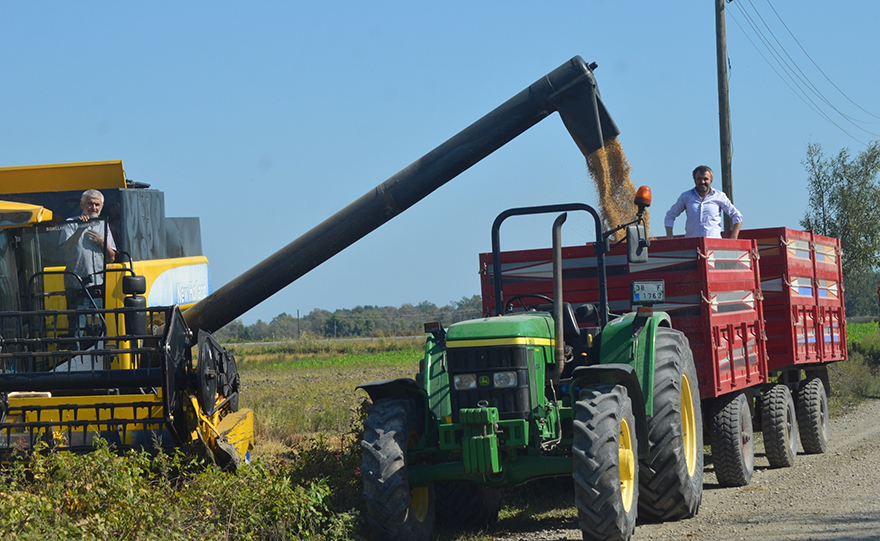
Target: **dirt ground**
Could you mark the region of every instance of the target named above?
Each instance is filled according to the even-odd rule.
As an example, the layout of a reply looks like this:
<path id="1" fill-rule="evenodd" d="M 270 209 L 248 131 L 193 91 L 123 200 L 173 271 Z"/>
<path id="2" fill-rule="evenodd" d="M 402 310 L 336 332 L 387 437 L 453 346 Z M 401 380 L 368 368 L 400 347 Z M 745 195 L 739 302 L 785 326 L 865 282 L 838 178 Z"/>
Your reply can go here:
<path id="1" fill-rule="evenodd" d="M 798 454 L 794 468 L 770 469 L 761 444 L 756 445 L 756 468 L 751 482 L 747 487 L 719 488 L 710 460 L 705 469 L 705 485 L 702 506 L 697 517 L 683 521 L 659 524 L 638 524 L 633 540 L 663 539 L 684 539 L 770 541 L 783 540 L 880 540 L 880 400 L 870 400 L 843 415 L 831 419 L 831 438 L 827 453 L 820 455 Z M 516 533 L 498 538 L 508 541 L 520 540 L 581 539 L 575 518 L 563 519 L 558 529 Z"/>

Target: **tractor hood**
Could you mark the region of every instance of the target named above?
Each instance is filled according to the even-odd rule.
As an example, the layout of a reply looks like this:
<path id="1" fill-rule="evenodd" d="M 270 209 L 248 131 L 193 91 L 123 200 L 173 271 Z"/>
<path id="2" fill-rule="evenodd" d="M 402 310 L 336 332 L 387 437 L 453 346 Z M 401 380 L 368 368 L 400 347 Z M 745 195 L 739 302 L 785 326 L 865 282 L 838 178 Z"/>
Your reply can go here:
<path id="1" fill-rule="evenodd" d="M 448 348 L 501 345 L 526 345 L 549 346 L 554 344 L 554 328 L 552 316 L 547 313 L 530 313 L 497 317 L 493 317 L 456 323 L 449 328 L 446 338 Z"/>

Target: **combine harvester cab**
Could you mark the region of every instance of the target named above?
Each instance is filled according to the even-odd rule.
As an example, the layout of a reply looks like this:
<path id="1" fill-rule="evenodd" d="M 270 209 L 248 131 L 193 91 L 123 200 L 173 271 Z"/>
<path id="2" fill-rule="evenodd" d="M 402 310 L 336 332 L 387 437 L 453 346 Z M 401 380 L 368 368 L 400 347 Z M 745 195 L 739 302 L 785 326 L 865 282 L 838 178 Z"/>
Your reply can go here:
<path id="1" fill-rule="evenodd" d="M 362 469 L 368 523 L 378 539 L 429 539 L 435 519 L 459 526 L 485 528 L 496 521 L 503 490 L 540 477 L 572 476 L 579 523 L 585 539 L 627 539 L 633 534 L 637 515 L 659 521 L 692 517 L 699 509 L 702 492 L 702 426 L 695 368 L 684 336 L 671 328 L 669 316 L 650 307 L 663 299 L 663 283 L 658 281 L 635 282 L 630 293 L 639 310 L 609 320 L 604 253 L 601 248 L 593 271 L 599 294 L 591 303 L 563 300 L 564 259 L 560 230 L 568 211 L 586 211 L 592 215 L 600 249 L 615 231 L 603 233 L 599 213 L 585 204 L 510 209 L 498 216 L 493 227 L 493 260 L 483 262 L 493 287 L 493 304 L 484 318 L 452 324 L 447 332 L 437 323 L 425 325 L 430 334 L 417 380 L 378 381 L 362 385 L 373 400 L 365 425 Z M 547 269 L 550 288 L 546 293 L 515 293 L 506 289 L 518 280 L 501 260 L 499 226 L 510 216 L 561 212 L 553 227 L 554 249 Z M 627 227 L 625 259 L 647 262 L 647 239 L 640 219 L 651 195 L 639 190 L 639 217 Z"/>
<path id="2" fill-rule="evenodd" d="M 0 260 L 4 266 L 0 283 L 0 459 L 23 456 L 40 443 L 59 451 L 88 452 L 98 436 L 118 449 L 201 448 L 220 465 L 234 467 L 248 460 L 253 443 L 253 413 L 238 408 L 239 381 L 234 360 L 208 333 L 191 331 L 180 311 L 210 294 L 207 258 L 202 255 L 198 218 L 165 218 L 163 193 L 126 181 L 121 161 L 0 168 Z M 106 239 L 111 233 L 117 244 L 116 262 L 105 265 L 101 256 L 90 275 L 82 277 L 73 272 L 67 239 L 86 234 L 90 228 Z M 103 217 L 87 222 L 64 220 L 82 214 L 78 201 L 85 189 L 100 189 L 105 198 Z M 192 346 L 198 346 L 197 359 L 193 359 Z"/>
<path id="3" fill-rule="evenodd" d="M 716 475 L 721 486 L 741 486 L 749 484 L 754 470 L 754 430 L 762 430 L 767 457 L 771 467 L 793 466 L 797 451 L 798 431 L 806 453 L 824 452 L 828 440 L 827 365 L 847 358 L 839 240 L 784 228 L 740 231 L 740 239 L 687 238 L 683 237 L 651 239 L 651 260 L 646 263 L 628 263 L 621 248 L 611 250 L 608 259 L 609 305 L 612 312 L 624 313 L 634 308 L 628 296 L 632 280 L 664 280 L 666 285 L 666 301 L 654 307 L 669 314 L 673 326 L 686 336 L 696 364 L 702 408 Z M 552 257 L 549 249 L 502 252 L 501 263 L 512 278 L 505 285 L 505 292 L 520 294 L 546 294 L 553 288 L 548 270 Z M 600 292 L 595 278 L 596 254 L 591 246 L 565 247 L 563 291 L 571 303 L 595 303 Z M 494 303 L 492 276 L 484 270 L 482 284 L 484 310 L 488 312 Z M 493 255 L 481 254 L 481 268 L 486 269 Z"/>

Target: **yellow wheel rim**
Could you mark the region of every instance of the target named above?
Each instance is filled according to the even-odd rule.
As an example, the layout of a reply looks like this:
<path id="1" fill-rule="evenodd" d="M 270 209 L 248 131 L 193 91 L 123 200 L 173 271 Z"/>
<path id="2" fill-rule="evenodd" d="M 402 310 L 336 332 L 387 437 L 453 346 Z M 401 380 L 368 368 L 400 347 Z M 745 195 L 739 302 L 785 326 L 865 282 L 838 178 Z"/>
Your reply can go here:
<path id="1" fill-rule="evenodd" d="M 411 500 L 414 517 L 418 523 L 424 522 L 427 516 L 429 505 L 429 487 L 419 487 L 411 490 Z"/>
<path id="2" fill-rule="evenodd" d="M 621 493 L 624 509 L 628 512 L 631 508 L 634 500 L 635 482 L 635 471 L 636 466 L 635 461 L 633 440 L 631 430 L 627 419 L 622 419 L 620 427 L 619 446 L 619 466 Z"/>
<path id="3" fill-rule="evenodd" d="M 689 476 L 693 476 L 695 472 L 697 461 L 697 431 L 695 413 L 695 407 L 692 395 L 691 385 L 687 376 L 683 373 L 682 377 L 681 394 L 682 416 L 682 424 L 684 451 Z"/>
<path id="4" fill-rule="evenodd" d="M 420 523 L 424 522 L 428 514 L 430 503 L 430 487 L 417 487 L 411 489 L 410 496 L 412 509 L 415 520 Z M 421 437 L 415 432 L 411 432 L 406 446 L 410 447 L 416 445 Z"/>

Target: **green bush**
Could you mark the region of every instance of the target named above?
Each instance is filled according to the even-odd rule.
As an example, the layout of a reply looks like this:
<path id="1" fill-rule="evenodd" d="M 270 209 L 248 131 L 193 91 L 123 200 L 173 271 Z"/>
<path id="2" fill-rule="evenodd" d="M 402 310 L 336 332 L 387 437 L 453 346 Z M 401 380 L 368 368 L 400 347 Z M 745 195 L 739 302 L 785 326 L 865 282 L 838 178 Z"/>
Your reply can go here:
<path id="1" fill-rule="evenodd" d="M 851 352 L 860 354 L 863 357 L 865 364 L 874 369 L 880 368 L 880 330 L 875 326 L 871 332 L 864 333 L 853 342 L 850 349 Z"/>
<path id="2" fill-rule="evenodd" d="M 333 492 L 326 480 L 315 475 L 308 477 L 301 476 L 298 466 L 282 463 L 255 462 L 232 475 L 178 453 L 153 455 L 132 451 L 120 456 L 102 442 L 93 452 L 83 455 L 62 455 L 40 448 L 25 462 L 14 462 L 0 474 L 6 488 L 0 502 L 0 538 L 19 539 L 138 539 L 239 539 L 243 540 L 326 539 L 347 539 L 355 526 L 355 515 L 331 510 L 328 504 Z"/>
<path id="3" fill-rule="evenodd" d="M 876 323 L 870 323 L 851 324 L 847 326 L 847 340 L 849 355 L 849 360 L 845 362 L 835 363 L 829 366 L 829 376 L 832 395 L 830 401 L 832 412 L 837 413 L 866 398 L 880 397 L 880 331 Z"/>
<path id="4" fill-rule="evenodd" d="M 874 322 L 870 322 L 864 323 L 847 324 L 846 330 L 847 334 L 847 345 L 851 348 L 861 340 L 864 336 L 878 333 L 878 324 Z"/>

